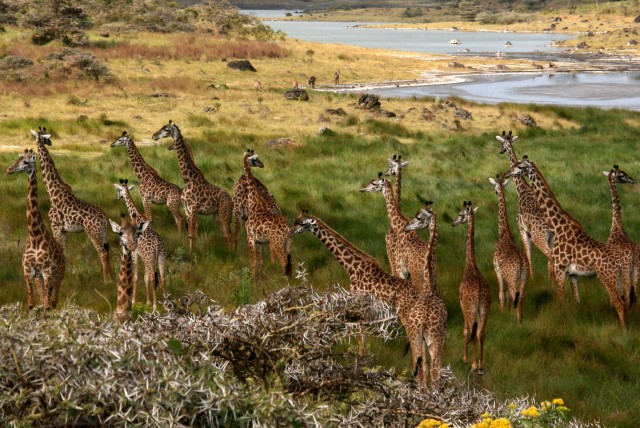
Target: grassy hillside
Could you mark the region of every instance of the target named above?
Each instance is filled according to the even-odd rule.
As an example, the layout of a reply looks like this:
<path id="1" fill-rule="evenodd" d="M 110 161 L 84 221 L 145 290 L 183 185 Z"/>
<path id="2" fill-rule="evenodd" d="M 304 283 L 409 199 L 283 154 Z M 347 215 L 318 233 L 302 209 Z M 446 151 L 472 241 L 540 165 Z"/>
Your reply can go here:
<path id="1" fill-rule="evenodd" d="M 562 204 L 596 239 L 607 239 L 612 211 L 607 184 L 601 172 L 615 163 L 638 179 L 640 112 L 511 105 L 476 105 L 453 99 L 449 101 L 473 113 L 473 121 L 461 121 L 454 116 L 454 108 L 439 99 L 382 100 L 383 108 L 397 112 L 398 119 L 379 117 L 356 108 L 357 95 L 310 91 L 310 102 L 290 102 L 281 96 L 294 79 L 304 83 L 311 74 L 325 85 L 338 67 L 345 82 L 417 78 L 426 67 L 421 60 L 396 53 L 294 42 L 233 44 L 229 40 L 196 35 L 154 35 L 134 33 L 115 37 L 105 44 L 92 34 L 92 44 L 86 50 L 104 61 L 116 78 L 110 83 L 45 70 L 41 58 L 62 49 L 62 45 L 32 46 L 16 28 L 0 34 L 5 51 L 34 60 L 31 79 L 0 80 L 0 99 L 2 103 L 0 164 L 8 166 L 24 148 L 35 146 L 29 130 L 44 125 L 52 134 L 51 153 L 62 176 L 74 189 L 76 195 L 101 206 L 115 220 L 125 205 L 116 200 L 112 184 L 122 177 L 137 182 L 124 149 L 108 147 L 125 129 L 131 134 L 148 162 L 170 181 L 182 185 L 175 154 L 167 150 L 170 141 L 153 142 L 150 136 L 170 119 L 177 123 L 191 146 L 197 163 L 211 182 L 230 191 L 242 171 L 242 156 L 246 148 L 254 148 L 266 166 L 255 174 L 269 187 L 290 223 L 303 208 L 316 215 L 386 267 L 384 239 L 388 224 L 381 195 L 359 194 L 358 189 L 386 167 L 386 159 L 397 152 L 411 162 L 403 178 L 403 208 L 409 217 L 421 206 L 416 194 L 433 200 L 440 217 L 439 284 L 450 314 L 445 362 L 463 382 L 491 390 L 500 399 L 529 395 L 539 400 L 562 397 L 580 420 L 600 420 L 608 426 L 633 426 L 640 417 L 640 333 L 640 315 L 637 308 L 630 314 L 629 331 L 621 331 L 602 285 L 597 279 L 581 280 L 582 303 L 576 306 L 568 292 L 564 303 L 554 302 L 554 288 L 546 278 L 546 262 L 538 251 L 534 255 L 535 276 L 528 285 L 524 324 L 517 325 L 514 313 L 500 313 L 491 261 L 497 237 L 497 199 L 487 179 L 509 168 L 494 136 L 503 129 L 512 129 L 521 136 L 516 148 L 519 155 L 528 154 L 541 168 Z M 259 299 L 289 284 L 265 255 L 266 281 L 254 286 L 250 280 L 250 260 L 243 232 L 237 253 L 227 251 L 217 224 L 212 217 L 200 217 L 196 252 L 188 255 L 186 234 L 179 235 L 166 207 L 155 207 L 154 228 L 165 238 L 169 252 L 168 289 L 176 297 L 199 288 L 228 310 Z M 464 266 L 465 229 L 448 225 L 465 199 L 478 206 L 476 242 L 478 265 L 493 289 L 494 301 L 488 327 L 485 376 L 474 376 L 461 361 L 462 333 L 457 291 Z M 1 304 L 26 301 L 20 262 L 25 236 L 26 176 L 6 176 L 0 183 L 4 204 L 0 210 Z M 101 312 L 113 311 L 116 285 L 103 285 L 97 256 L 85 234 L 71 234 L 67 244 L 67 274 L 61 293 L 61 304 L 70 302 Z M 312 285 L 323 290 L 337 283 L 348 286 L 348 277 L 320 242 L 311 236 L 295 236 L 292 251 L 294 266 L 303 261 Z M 407 371 L 410 357 L 404 356 L 405 338 L 388 342 L 374 341 L 369 346 L 380 364 Z M 625 224 L 632 239 L 639 241 L 638 187 L 621 188 Z M 254 73 L 231 70 L 221 58 L 248 57 L 258 71 Z M 512 186 L 506 192 L 513 231 L 515 226 L 516 194 Z M 283 137 L 295 139 L 298 146 L 270 148 L 266 141 Z M 516 118 L 529 113 L 542 125 L 538 128 L 523 128 Z M 112 266 L 118 266 L 117 237 L 110 232 Z M 41 211 L 50 206 L 39 171 Z M 346 117 L 330 116 L 324 109 L 341 107 L 348 113 Z M 428 67 L 446 68 L 447 58 L 437 58 Z M 427 122 L 422 115 L 424 107 L 435 113 L 435 119 Z M 256 92 L 252 82 L 260 78 L 266 90 Z M 319 136 L 318 127 L 328 126 L 333 132 Z"/>

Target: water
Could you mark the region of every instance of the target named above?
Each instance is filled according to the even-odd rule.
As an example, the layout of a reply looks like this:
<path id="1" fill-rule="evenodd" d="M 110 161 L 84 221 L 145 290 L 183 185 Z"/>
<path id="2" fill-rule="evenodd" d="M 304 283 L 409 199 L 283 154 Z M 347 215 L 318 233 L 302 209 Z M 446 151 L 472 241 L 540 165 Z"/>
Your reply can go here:
<path id="1" fill-rule="evenodd" d="M 640 111 L 640 72 L 627 72 L 625 73 L 568 73 L 546 74 L 537 73 L 498 75 L 475 75 L 459 76 L 464 82 L 451 84 L 367 90 L 367 92 L 387 97 L 398 97 L 403 98 L 418 96 L 443 97 L 454 96 L 478 102 L 491 103 L 509 102 L 518 103 L 589 106 L 605 108 L 620 108 Z"/>

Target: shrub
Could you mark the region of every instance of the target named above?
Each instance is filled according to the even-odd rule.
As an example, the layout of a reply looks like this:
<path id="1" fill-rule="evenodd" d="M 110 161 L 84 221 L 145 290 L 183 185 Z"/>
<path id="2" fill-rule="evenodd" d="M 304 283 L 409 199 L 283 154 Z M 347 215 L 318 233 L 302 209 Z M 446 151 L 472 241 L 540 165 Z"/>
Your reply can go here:
<path id="1" fill-rule="evenodd" d="M 44 59 L 49 62 L 49 66 L 55 69 L 61 69 L 61 71 L 67 72 L 73 68 L 79 70 L 83 76 L 89 77 L 98 81 L 112 81 L 116 78 L 105 64 L 92 54 L 68 48 L 66 48 L 61 51 L 53 52 Z"/>

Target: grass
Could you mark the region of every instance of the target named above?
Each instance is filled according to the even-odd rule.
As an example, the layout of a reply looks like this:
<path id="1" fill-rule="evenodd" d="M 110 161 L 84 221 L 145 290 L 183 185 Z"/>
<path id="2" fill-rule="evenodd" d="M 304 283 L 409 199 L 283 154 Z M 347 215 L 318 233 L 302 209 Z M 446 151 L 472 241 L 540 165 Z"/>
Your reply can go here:
<path id="1" fill-rule="evenodd" d="M 530 394 L 540 400 L 562 396 L 579 419 L 603 421 L 607 426 L 632 426 L 640 417 L 640 354 L 640 316 L 637 309 L 631 314 L 629 332 L 621 332 L 603 287 L 596 279 L 581 280 L 582 305 L 574 305 L 568 293 L 565 304 L 555 303 L 554 288 L 546 278 L 546 261 L 537 250 L 534 256 L 535 276 L 528 285 L 524 324 L 516 325 L 514 313 L 500 313 L 492 261 L 497 235 L 497 199 L 487 179 L 508 168 L 507 156 L 500 156 L 495 134 L 512 128 L 520 137 L 515 150 L 537 162 L 564 207 L 597 239 L 606 240 L 611 220 L 610 195 L 602 172 L 615 163 L 638 179 L 640 113 L 627 111 L 511 105 L 479 105 L 453 100 L 472 113 L 475 120 L 461 123 L 466 131 L 453 131 L 453 109 L 434 99 L 382 100 L 383 108 L 398 113 L 398 119 L 378 118 L 355 107 L 358 95 L 328 94 L 312 91 L 310 102 L 289 102 L 281 96 L 294 77 L 303 82 L 313 73 L 323 85 L 340 66 L 343 79 L 357 81 L 416 77 L 425 66 L 421 60 L 381 51 L 289 41 L 283 44 L 290 56 L 251 60 L 259 72 L 248 74 L 230 70 L 223 62 L 171 57 L 161 62 L 113 56 L 107 62 L 119 79 L 114 84 L 68 81 L 36 85 L 29 82 L 0 82 L 0 100 L 5 108 L 0 119 L 0 165 L 9 165 L 24 148 L 34 146 L 29 130 L 44 125 L 53 134 L 51 152 L 62 178 L 72 185 L 77 196 L 101 206 L 110 218 L 117 219 L 125 205 L 115 201 L 112 183 L 123 177 L 137 184 L 125 150 L 108 146 L 125 129 L 132 135 L 145 159 L 166 179 L 182 186 L 175 153 L 167 150 L 168 141 L 152 142 L 151 134 L 172 118 L 193 148 L 196 161 L 210 181 L 230 191 L 242 171 L 242 154 L 247 147 L 254 148 L 267 167 L 254 172 L 272 192 L 290 223 L 304 207 L 386 266 L 384 240 L 388 224 L 381 195 L 359 194 L 358 189 L 386 168 L 386 159 L 397 152 L 412 163 L 403 174 L 403 211 L 410 217 L 420 206 L 416 193 L 436 201 L 434 207 L 440 214 L 439 284 L 450 314 L 445 361 L 461 379 L 490 390 L 501 400 Z M 256 286 L 249 281 L 250 260 L 243 232 L 235 255 L 226 250 L 217 224 L 212 217 L 200 217 L 196 253 L 189 254 L 186 234 L 179 235 L 167 207 L 154 207 L 154 229 L 163 236 L 169 250 L 168 289 L 175 296 L 200 288 L 226 308 L 257 301 L 288 283 L 265 254 L 266 282 Z M 466 229 L 448 226 L 464 199 L 478 206 L 476 239 L 478 265 L 494 291 L 494 302 L 489 322 L 486 354 L 487 374 L 475 377 L 461 362 L 462 331 L 457 292 L 463 269 Z M 26 299 L 20 263 L 25 236 L 26 176 L 6 176 L 0 183 L 4 203 L 0 211 L 1 305 Z M 67 244 L 67 273 L 60 300 L 104 312 L 114 309 L 116 285 L 103 285 L 97 256 L 85 234 L 71 234 Z M 347 286 L 349 279 L 322 244 L 310 235 L 293 238 L 293 264 L 304 261 L 312 283 L 321 288 L 337 283 Z M 405 339 L 371 345 L 381 364 L 407 371 L 410 357 L 404 356 Z M 620 190 L 627 232 L 639 242 L 638 188 L 626 187 Z M 300 149 L 266 149 L 266 140 L 287 136 L 301 143 Z M 326 108 L 343 107 L 349 116 L 321 124 L 316 121 Z M 506 189 L 511 225 L 515 232 L 516 193 L 512 185 Z M 530 113 L 542 127 L 524 130 L 513 117 Z M 119 265 L 116 235 L 109 233 L 113 271 Z M 46 212 L 50 204 L 38 169 L 41 211 Z M 436 120 L 427 123 L 420 116 L 425 106 L 436 114 Z M 257 93 L 251 84 L 258 77 L 267 89 Z M 17 43 L 10 32 L 0 35 L 0 42 Z M 330 136 L 316 134 L 320 125 L 334 130 Z M 305 62 L 305 52 L 312 46 L 315 63 Z M 165 46 L 182 39 L 166 34 Z M 204 108 L 218 103 L 217 113 L 205 113 Z M 167 99 L 148 96 L 157 91 L 167 92 Z M 338 58 L 340 54 L 357 59 L 348 63 Z M 68 102 L 73 95 L 84 102 Z"/>

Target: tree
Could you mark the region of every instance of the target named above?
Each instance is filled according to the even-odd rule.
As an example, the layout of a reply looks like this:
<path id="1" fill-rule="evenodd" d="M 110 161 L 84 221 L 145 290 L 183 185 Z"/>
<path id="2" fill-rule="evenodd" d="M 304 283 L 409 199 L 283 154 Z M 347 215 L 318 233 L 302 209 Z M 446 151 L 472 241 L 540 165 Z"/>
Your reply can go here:
<path id="1" fill-rule="evenodd" d="M 23 26 L 33 28 L 32 39 L 33 43 L 43 45 L 55 40 L 61 40 L 66 46 L 73 46 L 86 44 L 88 39 L 84 30 L 92 27 L 92 22 L 82 6 L 78 6 L 78 2 L 71 0 L 43 0 L 31 5 L 24 17 L 22 24 Z"/>

